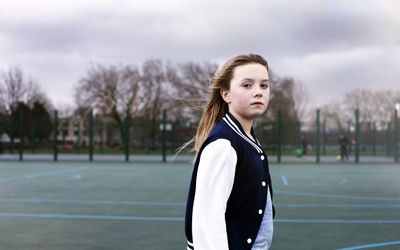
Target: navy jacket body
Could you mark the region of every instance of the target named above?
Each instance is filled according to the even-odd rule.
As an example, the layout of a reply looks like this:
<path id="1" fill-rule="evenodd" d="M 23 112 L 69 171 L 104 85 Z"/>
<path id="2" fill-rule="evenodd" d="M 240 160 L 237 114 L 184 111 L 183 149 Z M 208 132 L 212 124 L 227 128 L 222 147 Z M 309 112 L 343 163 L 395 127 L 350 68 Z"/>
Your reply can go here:
<path id="1" fill-rule="evenodd" d="M 267 194 L 268 188 L 273 198 L 272 184 L 270 175 L 267 156 L 260 144 L 254 135 L 253 130 L 251 132 L 254 139 L 247 136 L 240 124 L 229 112 L 217 124 L 212 130 L 200 149 L 195 162 L 191 181 L 187 203 L 185 221 L 185 231 L 188 243 L 187 249 L 206 250 L 211 249 L 200 249 L 196 248 L 196 242 L 193 242 L 193 227 L 192 220 L 195 212 L 193 206 L 196 195 L 196 188 L 202 188 L 201 184 L 197 183 L 197 174 L 199 170 L 199 165 L 204 149 L 210 144 L 219 140 L 229 141 L 231 146 L 236 154 L 237 159 L 234 173 L 233 183 L 226 205 L 225 218 L 227 238 L 229 249 L 234 250 L 240 250 L 251 249 L 261 224 L 266 204 Z M 213 157 L 219 156 L 214 152 Z M 273 207 L 273 217 L 275 213 L 275 209 Z"/>

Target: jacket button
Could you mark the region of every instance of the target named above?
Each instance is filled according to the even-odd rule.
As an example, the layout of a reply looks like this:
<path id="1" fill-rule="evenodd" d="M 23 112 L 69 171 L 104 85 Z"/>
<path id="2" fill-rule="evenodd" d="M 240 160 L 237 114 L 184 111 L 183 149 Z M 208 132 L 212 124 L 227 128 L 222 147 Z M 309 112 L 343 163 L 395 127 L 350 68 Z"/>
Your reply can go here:
<path id="1" fill-rule="evenodd" d="M 263 213 L 262 209 L 259 209 L 258 213 L 261 215 Z"/>
<path id="2" fill-rule="evenodd" d="M 266 182 L 264 181 L 262 181 L 262 186 L 265 187 L 266 186 Z"/>
<path id="3" fill-rule="evenodd" d="M 252 240 L 251 238 L 248 238 L 247 241 L 248 244 L 251 244 Z"/>
<path id="4" fill-rule="evenodd" d="M 260 157 L 261 160 L 264 160 L 265 158 L 264 154 L 263 156 L 262 154 Z"/>

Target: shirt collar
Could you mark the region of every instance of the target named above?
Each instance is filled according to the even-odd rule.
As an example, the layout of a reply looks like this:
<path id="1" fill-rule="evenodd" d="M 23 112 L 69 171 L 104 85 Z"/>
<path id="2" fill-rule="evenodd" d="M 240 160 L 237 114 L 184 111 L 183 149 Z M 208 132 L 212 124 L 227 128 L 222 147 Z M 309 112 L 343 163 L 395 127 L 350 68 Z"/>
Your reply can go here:
<path id="1" fill-rule="evenodd" d="M 250 132 L 254 139 L 254 140 L 246 135 L 243 128 L 240 123 L 231 113 L 227 112 L 224 116 L 223 119 L 231 129 L 235 132 L 241 137 L 254 147 L 258 153 L 262 153 L 263 151 L 259 142 L 254 135 L 253 127 L 252 127 Z"/>

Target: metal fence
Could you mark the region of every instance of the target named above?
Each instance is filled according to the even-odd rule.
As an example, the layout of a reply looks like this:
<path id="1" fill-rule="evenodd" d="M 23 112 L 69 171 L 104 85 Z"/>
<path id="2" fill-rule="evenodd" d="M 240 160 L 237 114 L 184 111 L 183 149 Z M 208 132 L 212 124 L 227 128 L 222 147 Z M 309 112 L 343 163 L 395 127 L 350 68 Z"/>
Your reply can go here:
<path id="1" fill-rule="evenodd" d="M 160 118 L 156 119 L 143 119 L 139 117 L 130 117 L 128 111 L 119 127 L 113 122 L 93 116 L 93 112 L 89 112 L 86 117 L 59 118 L 56 110 L 53 116 L 51 136 L 44 140 L 39 140 L 34 126 L 24 127 L 24 115 L 20 114 L 18 124 L 12 124 L 13 129 L 18 129 L 19 133 L 2 134 L 0 145 L 0 160 L 22 160 L 39 159 L 56 161 L 72 159 L 93 161 L 114 160 L 130 162 L 136 160 L 152 160 L 165 162 L 174 157 L 177 149 L 192 138 L 195 134 L 197 124 L 176 119 L 172 120 L 168 118 L 166 109 Z M 353 119 L 349 119 L 346 130 L 330 126 L 317 109 L 315 122 L 313 126 L 304 127 L 300 122 L 284 121 L 279 111 L 274 122 L 262 122 L 255 125 L 254 129 L 257 136 L 272 161 L 281 162 L 289 161 L 294 162 L 325 162 L 341 160 L 348 162 L 373 161 L 399 162 L 399 124 L 398 111 L 395 110 L 391 121 L 379 126 L 372 122 L 360 122 L 360 110 L 355 110 Z M 192 160 L 194 154 L 187 150 L 183 150 L 180 154 L 185 160 Z M 344 145 L 349 157 L 342 159 L 341 152 L 340 139 Z"/>

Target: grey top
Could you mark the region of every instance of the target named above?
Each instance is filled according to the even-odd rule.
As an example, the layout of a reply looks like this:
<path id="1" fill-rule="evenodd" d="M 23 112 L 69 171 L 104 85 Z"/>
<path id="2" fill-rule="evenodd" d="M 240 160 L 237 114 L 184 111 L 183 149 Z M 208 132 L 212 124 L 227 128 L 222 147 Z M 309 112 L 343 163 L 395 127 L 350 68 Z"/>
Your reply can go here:
<path id="1" fill-rule="evenodd" d="M 271 197 L 270 192 L 268 189 L 267 196 L 267 202 L 263 217 L 263 219 L 259 230 L 255 241 L 253 245 L 252 250 L 268 250 L 271 245 L 273 236 L 273 215 Z"/>

